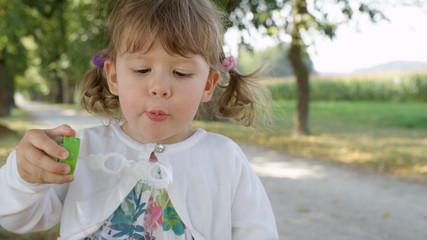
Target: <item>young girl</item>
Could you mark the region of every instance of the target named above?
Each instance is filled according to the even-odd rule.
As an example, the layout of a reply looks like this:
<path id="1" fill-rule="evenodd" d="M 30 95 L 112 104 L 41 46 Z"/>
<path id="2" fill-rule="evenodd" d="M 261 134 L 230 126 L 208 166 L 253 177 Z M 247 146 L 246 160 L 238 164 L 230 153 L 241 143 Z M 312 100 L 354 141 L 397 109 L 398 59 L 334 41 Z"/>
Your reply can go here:
<path id="1" fill-rule="evenodd" d="M 60 239 L 278 239 L 274 217 L 268 198 L 261 184 L 238 145 L 226 137 L 189 127 L 201 103 L 210 101 L 217 85 L 225 89 L 217 103 L 221 116 L 238 120 L 249 126 L 253 124 L 257 101 L 263 98 L 251 91 L 251 84 L 247 76 L 241 75 L 234 69 L 235 61 L 230 57 L 226 58 L 222 48 L 223 29 L 221 23 L 221 14 L 209 0 L 128 0 L 117 2 L 113 9 L 108 28 L 109 47 L 93 60 L 95 67 L 83 76 L 81 85 L 83 96 L 83 105 L 90 111 L 118 119 L 118 123 L 83 130 L 80 134 L 81 146 L 78 163 L 73 176 L 67 174 L 70 170 L 68 165 L 52 160 L 51 156 L 63 159 L 68 157 L 68 152 L 54 142 L 53 138 L 64 135 L 75 136 L 74 130 L 65 125 L 50 130 L 31 130 L 25 135 L 0 172 L 0 224 L 8 230 L 19 233 L 47 230 L 61 221 Z"/>

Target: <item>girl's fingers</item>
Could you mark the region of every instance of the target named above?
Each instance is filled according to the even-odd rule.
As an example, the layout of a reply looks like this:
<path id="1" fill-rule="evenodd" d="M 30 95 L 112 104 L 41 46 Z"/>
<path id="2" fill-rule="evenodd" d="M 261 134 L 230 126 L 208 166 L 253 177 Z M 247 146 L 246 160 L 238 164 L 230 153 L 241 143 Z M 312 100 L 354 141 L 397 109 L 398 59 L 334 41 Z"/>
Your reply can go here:
<path id="1" fill-rule="evenodd" d="M 47 135 L 45 131 L 41 130 L 29 130 L 32 131 L 36 131 L 38 132 L 30 133 L 29 131 L 29 138 L 28 140 L 30 145 L 31 145 L 35 148 L 45 152 L 53 157 L 61 159 L 64 159 L 68 157 L 68 153 L 66 149 L 57 144 L 52 138 Z"/>
<path id="2" fill-rule="evenodd" d="M 67 125 L 62 125 L 53 129 L 43 130 L 29 130 L 29 141 L 34 147 L 39 149 L 56 158 L 63 159 L 68 158 L 68 153 L 66 149 L 60 146 L 55 142 L 54 138 L 61 137 L 65 135 L 70 136 L 75 136 L 75 132 L 72 128 Z M 31 131 L 35 131 L 34 133 L 30 133 Z"/>
<path id="3" fill-rule="evenodd" d="M 71 170 L 69 165 L 64 163 L 58 162 L 45 154 L 45 153 L 37 149 L 33 148 L 32 148 L 27 151 L 26 155 L 26 159 L 34 165 L 46 171 L 56 174 L 66 174 Z"/>
<path id="4" fill-rule="evenodd" d="M 56 128 L 45 130 L 31 130 L 27 132 L 16 148 L 18 170 L 22 178 L 28 182 L 33 183 L 55 183 L 59 184 L 69 182 L 73 180 L 72 176 L 66 175 L 70 170 L 70 168 L 67 164 L 58 162 L 50 157 L 62 159 L 68 158 L 69 154 L 66 149 L 57 144 L 53 139 L 54 138 L 61 137 L 65 135 L 70 136 L 75 136 L 75 131 L 67 125 L 62 125 Z"/>
<path id="5" fill-rule="evenodd" d="M 74 137 L 76 134 L 75 130 L 72 129 L 69 125 L 65 124 L 64 124 L 52 129 L 45 130 L 46 134 L 51 138 L 54 138 L 59 136 L 61 137 L 65 135 Z"/>
<path id="6" fill-rule="evenodd" d="M 51 184 L 62 184 L 72 182 L 74 179 L 74 177 L 70 175 L 56 174 L 49 172 L 35 166 L 30 163 L 29 164 L 28 169 L 23 169 L 21 176 L 23 179 L 30 183 Z"/>

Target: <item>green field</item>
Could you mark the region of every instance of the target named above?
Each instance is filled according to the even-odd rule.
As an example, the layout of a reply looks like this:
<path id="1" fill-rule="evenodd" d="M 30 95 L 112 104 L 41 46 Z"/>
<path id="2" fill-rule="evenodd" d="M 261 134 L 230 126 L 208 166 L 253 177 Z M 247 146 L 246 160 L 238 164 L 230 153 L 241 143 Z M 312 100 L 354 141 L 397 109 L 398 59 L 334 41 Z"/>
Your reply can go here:
<path id="1" fill-rule="evenodd" d="M 314 76 L 310 82 L 310 98 L 314 101 L 323 101 L 327 100 L 334 101 L 376 101 L 399 102 L 427 102 L 427 74 L 423 73 L 413 74 L 373 75 L 353 75 L 336 77 Z M 294 80 L 290 79 L 268 79 L 263 81 L 271 92 L 274 100 L 291 100 L 296 99 L 296 84 Z"/>

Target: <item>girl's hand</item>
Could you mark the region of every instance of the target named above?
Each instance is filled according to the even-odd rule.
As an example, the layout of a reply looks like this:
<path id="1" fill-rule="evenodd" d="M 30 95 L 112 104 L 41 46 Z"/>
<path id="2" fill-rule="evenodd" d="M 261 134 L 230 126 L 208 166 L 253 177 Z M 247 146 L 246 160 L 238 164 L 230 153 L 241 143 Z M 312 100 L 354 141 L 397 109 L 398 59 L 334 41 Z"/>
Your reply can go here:
<path id="1" fill-rule="evenodd" d="M 67 164 L 58 162 L 51 157 L 54 157 L 60 159 L 66 159 L 69 154 L 66 149 L 57 144 L 53 139 L 54 137 L 71 136 L 75 136 L 75 132 L 69 125 L 62 125 L 53 129 L 41 130 L 29 130 L 24 136 L 18 144 L 16 148 L 16 157 L 18 170 L 21 177 L 23 179 L 29 183 L 40 183 L 45 184 L 49 183 L 60 184 L 72 182 L 74 178 L 70 175 L 65 175 L 70 171 L 70 167 Z"/>

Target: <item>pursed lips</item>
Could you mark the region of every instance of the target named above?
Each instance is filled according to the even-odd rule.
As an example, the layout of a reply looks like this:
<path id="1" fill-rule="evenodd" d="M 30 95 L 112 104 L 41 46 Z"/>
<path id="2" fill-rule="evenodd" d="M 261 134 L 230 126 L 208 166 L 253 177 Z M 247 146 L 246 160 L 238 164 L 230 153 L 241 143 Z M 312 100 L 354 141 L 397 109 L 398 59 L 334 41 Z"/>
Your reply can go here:
<path id="1" fill-rule="evenodd" d="M 159 122 L 165 120 L 169 115 L 163 111 L 161 110 L 150 110 L 152 111 L 147 111 L 146 114 L 149 119 L 153 121 Z"/>

